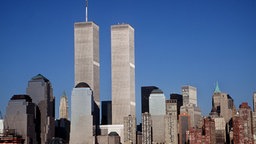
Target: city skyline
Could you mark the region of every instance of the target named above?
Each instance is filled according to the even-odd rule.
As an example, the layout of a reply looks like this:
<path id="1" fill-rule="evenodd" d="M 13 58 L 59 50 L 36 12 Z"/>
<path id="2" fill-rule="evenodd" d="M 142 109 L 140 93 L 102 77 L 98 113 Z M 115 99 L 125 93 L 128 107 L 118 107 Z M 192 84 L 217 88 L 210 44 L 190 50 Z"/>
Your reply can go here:
<path id="1" fill-rule="evenodd" d="M 89 1 L 89 21 L 93 21 L 100 26 L 100 59 L 101 63 L 100 78 L 101 101 L 111 99 L 111 81 L 110 26 L 119 23 L 129 23 L 136 30 L 135 35 L 135 69 L 136 109 L 137 115 L 141 112 L 140 97 L 141 86 L 153 85 L 161 88 L 168 99 L 171 92 L 181 94 L 181 86 L 190 85 L 197 88 L 198 105 L 202 111 L 203 115 L 208 115 L 211 109 L 211 100 L 217 80 L 221 91 L 230 94 L 233 98 L 237 108 L 241 102 L 248 102 L 252 108 L 252 95 L 256 88 L 256 69 L 255 65 L 256 41 L 256 5 L 252 0 L 245 2 L 240 1 L 224 2 L 186 1 L 180 2 L 176 1 L 152 2 L 137 2 L 133 0 L 128 2 L 111 0 L 106 2 Z M 65 1 L 56 1 L 32 2 L 28 0 L 23 2 L 16 1 L 15 5 L 7 0 L 2 0 L 0 4 L 0 16 L 1 20 L 0 27 L 0 46 L 2 55 L 0 59 L 0 77 L 3 82 L 0 87 L 1 103 L 0 109 L 4 114 L 9 99 L 12 95 L 26 92 L 27 83 L 31 77 L 39 73 L 43 74 L 52 82 L 53 92 L 57 102 L 65 89 L 70 102 L 71 93 L 74 83 L 74 22 L 85 21 L 85 2 L 81 0 L 73 2 Z M 58 110 L 55 110 L 58 117 Z M 133 11 L 130 10 L 133 5 Z"/>

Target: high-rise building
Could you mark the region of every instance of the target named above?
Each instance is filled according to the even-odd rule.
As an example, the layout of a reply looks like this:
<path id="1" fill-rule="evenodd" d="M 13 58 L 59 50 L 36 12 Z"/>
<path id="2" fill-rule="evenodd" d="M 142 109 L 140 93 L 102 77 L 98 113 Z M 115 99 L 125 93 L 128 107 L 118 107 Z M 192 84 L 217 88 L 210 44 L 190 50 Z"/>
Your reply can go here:
<path id="1" fill-rule="evenodd" d="M 173 99 L 174 100 L 166 100 L 166 108 L 165 125 L 165 139 L 166 143 L 171 143 L 178 144 L 178 130 L 177 113 L 177 101 Z"/>
<path id="2" fill-rule="evenodd" d="M 154 89 L 158 89 L 158 87 L 154 86 L 145 86 L 141 87 L 141 107 L 142 113 L 148 112 L 149 114 L 149 97 L 151 93 Z"/>
<path id="3" fill-rule="evenodd" d="M 94 109 L 94 123 L 95 125 L 99 125 L 99 118 L 100 112 L 99 114 L 100 102 L 100 74 L 99 47 L 99 28 L 95 23 L 91 22 L 77 22 L 74 26 L 74 57 L 75 67 L 74 65 L 75 71 L 75 86 L 81 82 L 85 82 L 88 83 L 93 91 L 93 99 L 95 103 Z"/>
<path id="4" fill-rule="evenodd" d="M 152 143 L 164 143 L 165 141 L 165 125 L 166 107 L 166 101 L 164 93 L 160 89 L 156 89 L 152 91 L 149 98 L 149 113 L 151 114 L 152 126 Z"/>
<path id="5" fill-rule="evenodd" d="M 55 138 L 61 138 L 64 142 L 65 143 L 69 143 L 70 135 L 70 121 L 68 119 L 64 118 L 60 118 L 60 119 L 55 120 Z"/>
<path id="6" fill-rule="evenodd" d="M 42 75 L 40 74 L 39 74 L 35 76 L 28 82 L 27 93 L 32 99 L 33 103 L 34 103 L 39 107 L 40 115 L 40 127 L 41 135 L 40 133 L 41 140 L 41 144 L 48 144 L 50 140 L 54 137 L 55 131 L 54 133 L 55 128 L 54 124 L 55 120 L 55 99 L 53 96 L 53 90 L 50 81 Z"/>
<path id="7" fill-rule="evenodd" d="M 72 91 L 71 104 L 71 123 L 70 142 L 72 144 L 76 144 L 80 143 L 91 144 L 94 142 L 94 138 L 95 134 L 93 124 L 93 115 L 94 111 L 93 106 L 93 93 L 90 87 L 87 83 L 82 82 L 78 84 L 77 84 L 75 88 L 74 87 Z"/>
<path id="8" fill-rule="evenodd" d="M 134 29 L 128 24 L 121 24 L 117 25 L 111 25 L 111 49 L 112 83 L 112 124 L 119 125 L 123 125 L 123 118 L 129 115 L 135 115 L 135 71 L 134 48 Z"/>
<path id="9" fill-rule="evenodd" d="M 189 129 L 190 125 L 190 115 L 189 117 L 188 113 L 181 113 L 179 116 L 179 144 L 183 144 L 186 143 L 186 133 Z"/>
<path id="10" fill-rule="evenodd" d="M 216 117 L 214 118 L 215 126 L 215 138 L 216 138 L 215 140 L 217 144 L 224 143 L 226 143 L 226 123 L 224 118 L 222 117 Z"/>
<path id="11" fill-rule="evenodd" d="M 101 125 L 108 125 L 112 124 L 112 101 L 102 101 L 101 106 L 101 111 L 102 115 L 101 120 Z"/>
<path id="12" fill-rule="evenodd" d="M 190 126 L 189 128 L 193 127 L 198 128 L 200 127 L 200 120 L 202 117 L 200 108 L 196 106 L 195 105 L 190 103 L 191 104 L 188 104 L 181 106 L 180 111 L 182 113 L 188 113 L 188 114 L 190 117 Z"/>
<path id="13" fill-rule="evenodd" d="M 136 129 L 137 125 L 136 124 L 136 120 L 135 116 L 134 116 L 128 115 L 130 116 L 124 117 L 124 143 L 135 144 L 136 144 Z"/>
<path id="14" fill-rule="evenodd" d="M 178 117 L 180 113 L 180 108 L 183 104 L 183 98 L 181 94 L 170 94 L 170 100 L 176 100 L 177 104 L 177 120 L 178 118 Z"/>
<path id="15" fill-rule="evenodd" d="M 35 116 L 39 113 L 37 112 L 36 111 L 36 106 L 33 102 L 32 104 L 32 99 L 27 95 L 14 95 L 10 100 L 7 107 L 6 112 L 6 114 L 4 123 L 4 127 L 9 130 L 14 130 L 16 136 L 21 136 L 25 140 L 24 144 L 39 143 L 40 138 L 39 140 L 40 131 L 35 127 L 39 124 Z"/>
<path id="16" fill-rule="evenodd" d="M 183 105 L 190 104 L 195 104 L 193 105 L 197 106 L 197 91 L 196 87 L 190 86 L 183 86 L 182 88 L 183 104 Z"/>
<path id="17" fill-rule="evenodd" d="M 234 113 L 235 109 L 234 102 L 232 98 L 232 97 L 227 94 L 220 91 L 218 84 L 217 84 L 213 95 L 212 98 L 212 107 L 217 110 L 217 112 L 220 117 L 224 117 L 226 123 L 228 123 L 232 117 Z"/>
<path id="18" fill-rule="evenodd" d="M 233 121 L 234 123 L 234 144 L 243 143 L 249 144 L 253 144 L 254 143 L 253 136 L 252 118 L 252 112 L 250 107 L 247 102 L 246 104 L 245 102 L 239 106 L 238 115 L 236 118 L 235 116 Z"/>
<path id="19" fill-rule="evenodd" d="M 60 100 L 59 113 L 59 119 L 68 119 L 68 99 L 65 92 L 63 92 L 63 94 Z"/>
<path id="20" fill-rule="evenodd" d="M 147 112 L 143 113 L 142 114 L 142 143 L 145 144 L 152 144 L 152 122 L 151 115 Z"/>

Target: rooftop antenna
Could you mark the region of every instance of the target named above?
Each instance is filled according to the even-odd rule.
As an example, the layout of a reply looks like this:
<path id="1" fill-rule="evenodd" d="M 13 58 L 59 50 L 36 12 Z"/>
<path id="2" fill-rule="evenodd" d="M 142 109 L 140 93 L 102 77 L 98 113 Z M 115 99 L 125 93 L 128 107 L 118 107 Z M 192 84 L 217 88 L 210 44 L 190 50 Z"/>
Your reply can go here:
<path id="1" fill-rule="evenodd" d="M 88 22 L 88 0 L 86 0 L 86 22 Z"/>

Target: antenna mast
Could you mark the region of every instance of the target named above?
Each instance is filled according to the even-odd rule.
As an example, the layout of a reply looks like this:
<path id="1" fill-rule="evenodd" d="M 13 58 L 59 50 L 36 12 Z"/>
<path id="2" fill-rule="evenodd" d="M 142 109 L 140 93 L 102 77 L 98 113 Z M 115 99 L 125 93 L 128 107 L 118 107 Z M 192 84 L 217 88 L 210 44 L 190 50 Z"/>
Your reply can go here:
<path id="1" fill-rule="evenodd" d="M 88 22 L 88 0 L 86 0 L 86 22 Z"/>

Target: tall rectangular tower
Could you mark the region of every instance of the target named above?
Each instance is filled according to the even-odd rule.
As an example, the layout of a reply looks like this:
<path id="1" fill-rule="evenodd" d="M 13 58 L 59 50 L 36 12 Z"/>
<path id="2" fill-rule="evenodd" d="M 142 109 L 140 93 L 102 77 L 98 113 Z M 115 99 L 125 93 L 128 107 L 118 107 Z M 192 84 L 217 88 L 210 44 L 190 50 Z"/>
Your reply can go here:
<path id="1" fill-rule="evenodd" d="M 75 71 L 75 86 L 81 82 L 85 82 L 86 83 L 90 86 L 93 91 L 93 99 L 95 103 L 94 110 L 96 118 L 94 124 L 99 124 L 99 117 L 100 99 L 99 84 L 100 76 L 99 72 L 100 68 L 99 59 L 99 28 L 95 23 L 91 22 L 79 22 L 74 24 L 74 55 L 75 67 L 74 65 Z"/>
<path id="2" fill-rule="evenodd" d="M 134 29 L 128 24 L 122 24 L 116 25 L 111 26 L 111 55 L 112 77 L 112 124 L 123 124 L 124 118 L 129 115 L 135 115 L 135 76 L 134 43 Z"/>
<path id="3" fill-rule="evenodd" d="M 190 103 L 195 105 L 196 107 L 197 105 L 197 91 L 196 87 L 190 86 L 183 86 L 182 88 L 183 104 L 183 105 L 190 104 Z"/>

